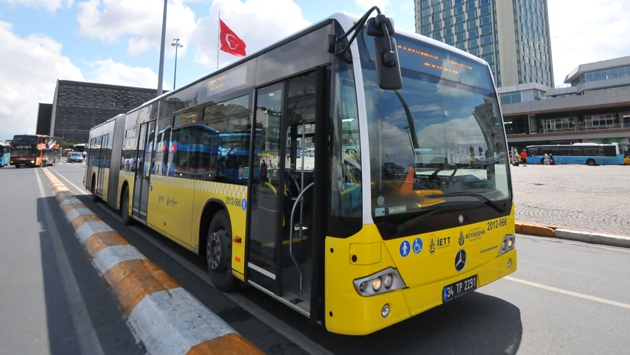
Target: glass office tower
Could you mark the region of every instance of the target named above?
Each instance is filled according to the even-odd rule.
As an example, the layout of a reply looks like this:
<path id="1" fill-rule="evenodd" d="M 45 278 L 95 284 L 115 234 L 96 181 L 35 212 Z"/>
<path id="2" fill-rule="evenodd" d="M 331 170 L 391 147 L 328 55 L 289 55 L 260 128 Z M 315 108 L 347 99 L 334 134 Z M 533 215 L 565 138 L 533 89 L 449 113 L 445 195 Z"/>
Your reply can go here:
<path id="1" fill-rule="evenodd" d="M 456 47 L 486 60 L 491 67 L 498 87 L 529 83 L 536 83 L 554 87 L 551 46 L 548 19 L 547 0 L 415 0 L 416 32 Z"/>

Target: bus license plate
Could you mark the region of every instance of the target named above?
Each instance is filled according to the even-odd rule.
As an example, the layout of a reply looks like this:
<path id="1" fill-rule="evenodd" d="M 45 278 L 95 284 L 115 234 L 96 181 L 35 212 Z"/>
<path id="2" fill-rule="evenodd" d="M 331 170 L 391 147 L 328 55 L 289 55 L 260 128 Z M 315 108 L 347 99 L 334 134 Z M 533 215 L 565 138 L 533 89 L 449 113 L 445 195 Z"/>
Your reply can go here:
<path id="1" fill-rule="evenodd" d="M 464 294 L 474 290 L 477 288 L 477 284 L 476 275 L 471 277 L 467 278 L 446 286 L 443 289 L 443 302 L 447 302 L 452 300 Z"/>

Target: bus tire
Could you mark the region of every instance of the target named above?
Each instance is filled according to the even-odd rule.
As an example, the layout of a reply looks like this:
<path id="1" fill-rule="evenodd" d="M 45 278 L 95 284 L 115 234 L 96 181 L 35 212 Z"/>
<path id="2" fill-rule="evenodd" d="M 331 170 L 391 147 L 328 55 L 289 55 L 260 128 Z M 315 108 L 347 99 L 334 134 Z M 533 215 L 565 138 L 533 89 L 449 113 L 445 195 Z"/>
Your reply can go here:
<path id="1" fill-rule="evenodd" d="M 15 168 L 18 169 L 20 168 L 20 165 L 19 164 L 15 164 Z"/>
<path id="2" fill-rule="evenodd" d="M 595 160 L 591 159 L 588 159 L 586 162 L 587 165 L 590 166 L 595 166 L 596 164 Z"/>
<path id="3" fill-rule="evenodd" d="M 213 218 L 208 229 L 206 249 L 206 256 L 210 278 L 217 289 L 226 292 L 230 291 L 236 287 L 237 280 L 232 273 L 231 263 L 232 253 L 231 229 L 228 214 L 223 210 L 216 213 Z"/>
<path id="4" fill-rule="evenodd" d="M 132 224 L 133 220 L 129 214 L 129 206 L 130 202 L 129 197 L 129 189 L 125 186 L 124 191 L 122 196 L 121 207 L 121 215 L 124 225 L 128 225 Z"/>
<path id="5" fill-rule="evenodd" d="M 95 202 L 100 202 L 101 199 L 96 195 L 96 185 L 95 178 L 92 179 L 91 188 L 90 190 L 92 194 L 92 201 Z"/>

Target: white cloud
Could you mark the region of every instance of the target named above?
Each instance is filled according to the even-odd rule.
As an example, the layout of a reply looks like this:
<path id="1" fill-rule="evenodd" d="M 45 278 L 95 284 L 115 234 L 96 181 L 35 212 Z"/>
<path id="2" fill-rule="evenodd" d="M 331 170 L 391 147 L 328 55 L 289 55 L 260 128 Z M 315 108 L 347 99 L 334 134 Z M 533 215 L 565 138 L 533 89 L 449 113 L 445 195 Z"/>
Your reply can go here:
<path id="1" fill-rule="evenodd" d="M 0 0 L 0 2 L 5 2 L 14 5 L 22 5 L 28 7 L 39 8 L 43 8 L 49 11 L 53 12 L 62 7 L 70 8 L 72 5 L 74 0 Z"/>
<path id="2" fill-rule="evenodd" d="M 549 10 L 550 32 L 556 85 L 562 84 L 566 75 L 581 64 L 595 62 L 630 55 L 630 23 L 627 18 L 630 11 L 630 2 L 623 0 L 595 0 L 578 2 L 574 0 L 549 0 L 548 6 Z"/>
<path id="3" fill-rule="evenodd" d="M 382 11 L 380 12 L 385 12 L 386 10 L 386 6 L 390 4 L 391 3 L 387 0 L 355 0 L 356 4 L 366 10 L 370 9 L 371 7 L 376 6 Z"/>
<path id="4" fill-rule="evenodd" d="M 86 74 L 88 80 L 95 83 L 118 85 L 149 88 L 157 86 L 158 75 L 149 68 L 133 67 L 121 63 L 117 63 L 110 59 L 98 61 L 91 65 L 94 69 Z"/>
<path id="5" fill-rule="evenodd" d="M 216 69 L 218 41 L 218 16 L 220 11 L 221 18 L 246 44 L 247 54 L 251 54 L 267 46 L 280 40 L 297 31 L 306 27 L 310 24 L 302 15 L 300 7 L 290 0 L 248 0 L 244 2 L 237 0 L 215 0 L 210 9 L 210 14 L 198 21 L 193 40 L 197 46 L 196 60 L 211 69 Z M 220 57 L 221 66 L 239 59 L 228 54 L 221 52 Z"/>
<path id="6" fill-rule="evenodd" d="M 0 21 L 0 41 L 3 45 L 3 54 L 0 58 L 0 68 L 8 68 L 8 70 L 0 70 L 0 135 L 0 139 L 8 139 L 17 133 L 34 133 L 36 125 L 39 103 L 52 103 L 57 80 L 84 80 L 80 70 L 66 57 L 61 54 L 62 44 L 47 36 L 39 34 L 31 35 L 25 38 L 21 38 L 14 33 L 11 24 Z"/>
<path id="7" fill-rule="evenodd" d="M 158 49 L 160 45 L 164 4 L 164 0 L 90 0 L 77 5 L 80 11 L 77 19 L 80 25 L 80 34 L 88 38 L 98 39 L 107 42 L 114 42 L 128 38 L 127 54 L 134 56 L 153 48 Z M 188 43 L 195 28 L 195 15 L 189 7 L 185 6 L 183 0 L 175 0 L 169 2 L 167 10 L 167 21 L 166 38 L 167 42 L 174 38 L 179 38 L 184 43 Z M 181 55 L 185 54 L 187 47 L 183 47 Z M 167 51 L 167 55 L 175 55 Z"/>

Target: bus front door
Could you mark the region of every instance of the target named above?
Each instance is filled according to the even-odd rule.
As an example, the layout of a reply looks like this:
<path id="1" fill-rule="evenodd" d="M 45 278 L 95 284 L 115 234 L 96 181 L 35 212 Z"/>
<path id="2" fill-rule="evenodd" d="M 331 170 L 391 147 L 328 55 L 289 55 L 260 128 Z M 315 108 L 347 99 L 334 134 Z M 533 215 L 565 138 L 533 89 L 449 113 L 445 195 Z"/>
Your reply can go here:
<path id="1" fill-rule="evenodd" d="M 314 175 L 316 164 L 314 151 L 315 139 L 316 72 L 258 90 L 256 100 L 256 132 L 261 131 L 262 142 L 255 141 L 252 185 L 250 199 L 248 238 L 248 281 L 295 306 L 297 310 L 306 315 L 311 312 L 313 257 L 313 242 L 317 237 L 314 233 L 314 199 L 315 193 Z"/>

